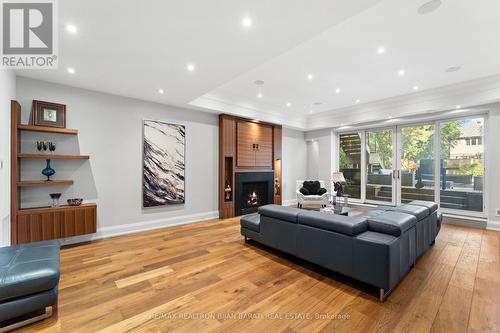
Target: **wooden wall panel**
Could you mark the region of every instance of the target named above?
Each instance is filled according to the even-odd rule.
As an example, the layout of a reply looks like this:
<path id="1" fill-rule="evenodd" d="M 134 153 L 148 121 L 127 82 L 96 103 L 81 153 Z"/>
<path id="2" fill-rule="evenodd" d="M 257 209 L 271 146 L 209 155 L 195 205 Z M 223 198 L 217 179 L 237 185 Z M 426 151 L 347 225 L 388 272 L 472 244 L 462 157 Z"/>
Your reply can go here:
<path id="1" fill-rule="evenodd" d="M 237 163 L 236 161 L 238 167 L 255 167 L 256 158 L 256 154 L 253 145 L 257 143 L 257 139 L 259 130 L 259 125 L 255 123 L 239 121 L 238 120 L 236 130 L 237 136 L 236 140 L 237 154 Z"/>
<path id="2" fill-rule="evenodd" d="M 276 168 L 278 164 L 281 166 L 281 126 L 227 115 L 219 115 L 219 214 L 220 218 L 228 218 L 234 216 L 234 196 L 229 200 L 225 200 L 224 191 L 226 184 L 225 182 L 231 174 L 231 186 L 234 194 L 235 190 L 234 183 L 235 172 L 274 171 L 281 185 L 281 167 L 278 175 Z M 275 195 L 274 202 L 281 205 L 281 198 Z M 260 149 L 254 149 L 253 144 L 258 144 Z M 275 159 L 279 155 L 279 163 L 276 164 Z M 233 170 L 228 171 L 229 167 Z"/>
<path id="3" fill-rule="evenodd" d="M 259 129 L 257 138 L 257 142 L 259 146 L 258 150 L 256 152 L 256 159 L 255 166 L 260 167 L 265 167 L 272 168 L 273 164 L 273 127 L 266 125 L 259 125 Z"/>

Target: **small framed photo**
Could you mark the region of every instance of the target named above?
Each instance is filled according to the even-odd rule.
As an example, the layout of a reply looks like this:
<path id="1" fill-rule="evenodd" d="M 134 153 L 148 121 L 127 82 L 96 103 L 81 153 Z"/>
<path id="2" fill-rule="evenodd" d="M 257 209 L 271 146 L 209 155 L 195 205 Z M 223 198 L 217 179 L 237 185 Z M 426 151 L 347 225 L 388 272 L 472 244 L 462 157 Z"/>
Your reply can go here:
<path id="1" fill-rule="evenodd" d="M 32 111 L 32 121 L 33 125 L 40 126 L 56 127 L 61 128 L 66 128 L 66 105 L 36 100 L 33 100 Z"/>

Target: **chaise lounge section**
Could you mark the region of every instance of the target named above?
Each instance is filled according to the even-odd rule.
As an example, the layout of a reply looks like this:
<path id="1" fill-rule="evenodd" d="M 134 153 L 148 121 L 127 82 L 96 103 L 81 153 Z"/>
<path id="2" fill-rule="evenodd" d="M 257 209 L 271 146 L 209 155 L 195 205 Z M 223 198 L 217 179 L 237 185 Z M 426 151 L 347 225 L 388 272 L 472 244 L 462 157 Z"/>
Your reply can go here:
<path id="1" fill-rule="evenodd" d="M 411 204 L 393 208 L 379 209 L 368 212 L 364 216 L 350 217 L 315 211 L 307 211 L 295 208 L 272 205 L 261 206 L 258 213 L 240 218 L 241 234 L 260 243 L 379 288 L 381 302 L 387 297 L 415 264 L 416 260 L 433 244 L 439 230 L 437 206 L 423 202 L 412 202 Z"/>
<path id="2" fill-rule="evenodd" d="M 7 331 L 49 317 L 57 304 L 58 296 L 58 286 L 60 275 L 60 245 L 58 241 L 45 241 L 0 248 L 0 332 Z M 28 315 L 28 319 L 24 318 Z"/>

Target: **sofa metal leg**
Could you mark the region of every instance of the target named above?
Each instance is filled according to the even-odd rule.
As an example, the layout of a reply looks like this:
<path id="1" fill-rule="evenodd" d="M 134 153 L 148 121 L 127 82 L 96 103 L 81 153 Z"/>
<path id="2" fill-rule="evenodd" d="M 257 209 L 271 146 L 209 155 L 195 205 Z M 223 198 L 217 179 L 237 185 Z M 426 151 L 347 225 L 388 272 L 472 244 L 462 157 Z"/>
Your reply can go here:
<path id="1" fill-rule="evenodd" d="M 384 302 L 386 297 L 387 297 L 388 293 L 385 292 L 385 289 L 381 288 L 380 287 L 379 294 L 379 300 L 380 302 Z"/>
<path id="2" fill-rule="evenodd" d="M 39 321 L 44 320 L 52 316 L 55 309 L 54 306 L 50 306 L 52 307 L 46 307 L 44 313 L 40 315 L 18 322 L 17 322 L 5 327 L 0 327 L 0 333 L 8 332 L 14 330 L 18 329 L 24 326 L 30 325 L 34 323 Z"/>

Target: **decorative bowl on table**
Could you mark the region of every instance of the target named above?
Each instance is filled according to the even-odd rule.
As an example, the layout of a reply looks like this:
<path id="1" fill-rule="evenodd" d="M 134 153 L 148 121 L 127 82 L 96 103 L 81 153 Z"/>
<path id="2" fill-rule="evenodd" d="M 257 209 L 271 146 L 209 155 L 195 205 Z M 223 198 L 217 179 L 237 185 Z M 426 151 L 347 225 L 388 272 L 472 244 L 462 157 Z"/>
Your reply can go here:
<path id="1" fill-rule="evenodd" d="M 67 202 L 69 206 L 78 206 L 82 204 L 83 199 L 81 198 L 71 198 L 73 199 L 68 199 Z"/>

